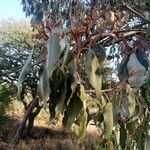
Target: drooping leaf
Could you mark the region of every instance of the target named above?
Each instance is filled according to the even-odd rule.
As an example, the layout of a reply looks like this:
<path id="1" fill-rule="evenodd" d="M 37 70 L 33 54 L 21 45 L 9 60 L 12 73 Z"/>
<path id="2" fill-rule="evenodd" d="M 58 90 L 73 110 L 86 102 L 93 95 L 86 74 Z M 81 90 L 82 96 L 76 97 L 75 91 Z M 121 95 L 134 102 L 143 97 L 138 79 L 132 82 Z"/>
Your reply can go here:
<path id="1" fill-rule="evenodd" d="M 68 64 L 68 69 L 69 73 L 67 73 L 68 77 L 67 81 L 68 83 L 68 88 L 70 88 L 71 92 L 72 93 L 68 93 L 69 98 L 68 96 L 68 103 L 70 101 L 74 94 L 76 90 L 77 86 L 77 66 L 74 60 L 72 61 Z"/>
<path id="2" fill-rule="evenodd" d="M 122 149 L 125 149 L 126 145 L 127 135 L 127 131 L 124 125 L 125 124 L 120 124 L 120 145 Z"/>
<path id="3" fill-rule="evenodd" d="M 103 105 L 104 101 L 103 102 L 103 97 L 101 92 L 102 82 L 102 76 L 100 70 L 100 65 L 99 61 L 97 57 L 94 53 L 93 51 L 89 51 L 89 52 L 85 54 L 85 57 L 83 62 L 84 62 L 85 71 L 89 80 L 89 82 L 94 89 L 95 89 L 96 93 L 96 98 L 100 103 L 100 105 Z"/>
<path id="4" fill-rule="evenodd" d="M 146 31 L 147 38 L 148 37 L 150 37 L 150 26 L 149 26 Z"/>
<path id="5" fill-rule="evenodd" d="M 140 107 L 141 106 L 137 105 L 135 106 L 135 110 L 133 114 L 127 121 L 128 122 L 132 122 L 136 120 L 140 117 Z"/>
<path id="6" fill-rule="evenodd" d="M 144 133 L 141 129 L 141 131 L 136 132 L 135 137 L 137 144 L 137 146 L 138 150 L 143 150 L 144 148 L 144 146 L 145 142 L 144 144 L 145 138 Z"/>
<path id="7" fill-rule="evenodd" d="M 64 82 L 64 87 L 62 91 L 62 94 L 60 96 L 59 101 L 56 106 L 55 109 L 55 116 L 56 118 L 59 117 L 59 114 L 62 114 L 65 107 L 64 104 L 65 106 L 65 102 L 67 91 L 67 86 L 66 88 L 67 84 L 66 79 Z"/>
<path id="8" fill-rule="evenodd" d="M 102 77 L 99 73 L 98 70 L 99 72 L 100 67 L 99 62 L 96 56 L 95 55 L 91 62 L 91 73 L 89 75 L 89 81 L 91 85 L 95 88 L 96 92 L 99 92 L 101 90 L 102 82 Z"/>
<path id="9" fill-rule="evenodd" d="M 47 46 L 48 52 L 46 63 L 46 68 L 48 72 L 48 76 L 51 77 L 52 74 L 56 67 L 56 63 L 58 60 L 60 56 L 60 50 L 59 37 L 55 35 L 51 35 L 53 36 L 50 36 L 47 42 Z"/>
<path id="10" fill-rule="evenodd" d="M 106 140 L 110 139 L 111 135 L 112 135 L 113 123 L 113 107 L 111 102 L 108 102 L 105 107 L 104 110 L 103 117 L 104 115 L 104 122 L 105 128 L 104 133 L 104 137 Z"/>
<path id="11" fill-rule="evenodd" d="M 100 66 L 105 59 L 106 57 L 106 54 L 105 49 L 98 44 L 94 44 L 93 46 L 93 50 L 100 64 Z"/>
<path id="12" fill-rule="evenodd" d="M 65 29 L 56 27 L 57 28 L 53 28 L 52 31 L 53 34 L 59 34 L 66 33 L 66 34 L 70 32 L 70 30 L 69 29 Z"/>
<path id="13" fill-rule="evenodd" d="M 47 101 L 49 97 L 50 91 L 49 83 L 49 79 L 48 75 L 47 70 L 44 69 L 46 68 L 41 68 L 39 75 L 40 73 L 39 78 L 38 90 L 40 98 L 44 101 L 44 107 L 46 110 L 48 106 L 47 105 Z"/>
<path id="14" fill-rule="evenodd" d="M 83 110 L 80 112 L 80 116 L 78 118 L 79 126 L 77 135 L 78 135 L 79 140 L 83 140 L 84 136 L 85 138 L 86 133 L 86 129 L 87 123 L 88 115 L 86 111 L 87 110 Z"/>
<path id="15" fill-rule="evenodd" d="M 115 150 L 117 150 L 119 148 L 118 139 L 118 134 L 121 133 L 117 131 L 114 133 L 113 131 L 112 135 L 112 139 L 114 147 Z"/>
<path id="16" fill-rule="evenodd" d="M 70 47 L 69 40 L 68 36 L 64 36 L 60 41 L 61 51 L 64 51 L 63 60 L 62 61 L 62 65 L 66 65 L 68 61 L 68 57 L 71 57 L 69 55 Z"/>
<path id="17" fill-rule="evenodd" d="M 17 85 L 18 90 L 17 94 L 17 98 L 20 99 L 21 99 L 22 85 L 22 84 L 25 80 L 26 79 L 30 69 L 32 60 L 32 52 L 28 57 L 23 67 L 19 76 L 18 82 Z"/>
<path id="18" fill-rule="evenodd" d="M 61 48 L 60 50 L 62 51 L 66 49 L 69 43 L 69 38 L 65 35 L 60 41 L 59 43 Z"/>
<path id="19" fill-rule="evenodd" d="M 81 83 L 80 85 L 80 90 L 79 94 L 81 99 L 83 103 L 83 108 L 78 116 L 76 121 L 78 122 L 78 126 L 76 132 L 77 135 L 79 140 L 81 141 L 85 136 L 86 134 L 86 128 L 88 119 L 88 115 L 86 109 L 86 102 L 88 98 L 87 93 L 86 95 L 84 87 Z"/>
<path id="20" fill-rule="evenodd" d="M 126 87 L 126 91 L 128 100 L 128 104 L 129 116 L 130 117 L 134 114 L 136 103 L 136 99 L 131 87 L 128 85 Z"/>
<path id="21" fill-rule="evenodd" d="M 49 107 L 50 114 L 50 118 L 51 120 L 55 118 L 58 113 L 59 115 L 59 111 L 62 111 L 60 110 L 63 106 L 63 103 L 66 97 L 66 83 L 65 76 L 63 72 L 63 71 L 58 68 L 56 69 L 55 69 L 50 80 L 50 90 L 51 88 Z"/>
<path id="22" fill-rule="evenodd" d="M 137 129 L 138 125 L 138 118 L 137 120 L 130 122 L 126 124 L 126 128 L 128 131 L 128 132 L 130 135 L 134 133 L 133 132 Z"/>
<path id="23" fill-rule="evenodd" d="M 64 127 L 71 128 L 72 124 L 74 123 L 75 119 L 79 114 L 83 107 L 83 103 L 81 99 L 79 94 L 80 92 L 80 86 L 78 85 L 75 91 L 71 97 L 71 98 L 67 107 L 66 106 L 66 110 L 64 114 L 63 123 Z"/>

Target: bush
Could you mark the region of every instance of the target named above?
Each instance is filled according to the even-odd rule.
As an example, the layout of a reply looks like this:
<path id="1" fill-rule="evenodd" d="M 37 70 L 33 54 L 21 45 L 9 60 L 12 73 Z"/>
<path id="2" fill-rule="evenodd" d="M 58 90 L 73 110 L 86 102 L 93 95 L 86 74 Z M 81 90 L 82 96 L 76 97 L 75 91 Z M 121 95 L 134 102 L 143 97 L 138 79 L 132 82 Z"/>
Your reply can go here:
<path id="1" fill-rule="evenodd" d="M 0 83 L 0 116 L 2 116 L 6 113 L 6 109 L 9 105 L 11 102 L 14 91 L 15 90 L 13 86 L 7 85 L 9 84 Z"/>

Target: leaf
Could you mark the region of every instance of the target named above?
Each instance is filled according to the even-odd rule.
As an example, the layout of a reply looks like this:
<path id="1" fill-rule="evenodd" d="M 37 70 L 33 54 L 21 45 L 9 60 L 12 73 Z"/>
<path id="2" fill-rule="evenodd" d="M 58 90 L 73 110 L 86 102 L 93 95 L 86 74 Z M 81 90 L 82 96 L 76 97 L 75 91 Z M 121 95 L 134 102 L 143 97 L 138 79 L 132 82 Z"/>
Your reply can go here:
<path id="1" fill-rule="evenodd" d="M 125 124 L 120 124 L 120 145 L 122 149 L 125 149 L 126 145 L 127 135 L 127 131 L 124 125 Z"/>
<path id="2" fill-rule="evenodd" d="M 93 86 L 96 91 L 97 94 L 99 91 L 101 91 L 102 81 L 102 76 L 96 72 L 96 70 L 97 72 L 100 67 L 98 60 L 96 56 L 95 55 L 91 62 L 91 73 L 89 75 L 89 81 L 92 86 Z"/>
<path id="3" fill-rule="evenodd" d="M 52 33 L 55 34 L 59 34 L 66 33 L 66 34 L 70 32 L 70 30 L 68 29 L 57 28 L 59 27 L 52 29 Z"/>
<path id="4" fill-rule="evenodd" d="M 39 79 L 38 90 L 40 98 L 44 101 L 44 107 L 46 110 L 48 106 L 47 105 L 47 101 L 49 97 L 50 93 L 49 80 L 48 74 L 46 70 L 44 69 L 46 68 L 41 68 L 39 75 Z"/>
<path id="5" fill-rule="evenodd" d="M 67 84 L 65 83 L 67 83 L 65 79 L 64 81 L 64 87 L 62 91 L 62 95 L 61 93 L 59 101 L 57 104 L 55 108 L 55 117 L 56 119 L 59 115 L 59 114 L 63 113 L 64 108 L 65 106 L 64 105 L 66 97 L 67 91 L 67 86 L 66 88 Z"/>
<path id="6" fill-rule="evenodd" d="M 150 27 L 149 25 L 146 31 L 147 38 L 148 37 L 150 37 Z"/>
<path id="7" fill-rule="evenodd" d="M 135 137 L 137 145 L 138 150 L 144 150 L 144 144 L 145 140 L 144 131 L 138 131 L 138 133 L 137 131 L 135 136 L 137 137 Z"/>
<path id="8" fill-rule="evenodd" d="M 78 85 L 70 100 L 68 105 L 64 114 L 63 123 L 64 126 L 68 128 L 71 128 L 72 124 L 74 123 L 75 119 L 79 114 L 83 107 L 83 103 L 79 95 L 80 90 L 80 86 Z"/>
<path id="9" fill-rule="evenodd" d="M 83 140 L 84 136 L 85 138 L 86 132 L 86 128 L 88 119 L 88 115 L 86 111 L 86 110 L 83 109 L 80 113 L 78 117 L 79 126 L 77 132 L 76 130 L 77 137 L 78 135 L 78 138 L 80 141 Z"/>
<path id="10" fill-rule="evenodd" d="M 135 130 L 137 129 L 138 125 L 138 118 L 137 120 L 130 122 L 126 124 L 126 129 L 128 130 L 128 134 L 132 135 Z"/>
<path id="11" fill-rule="evenodd" d="M 103 105 L 102 103 L 104 102 L 103 99 L 101 91 L 102 83 L 102 76 L 100 70 L 100 66 L 99 61 L 95 54 L 91 51 L 89 51 L 89 52 L 85 54 L 85 57 L 83 63 L 84 61 L 85 71 L 88 77 L 89 81 L 89 82 L 94 89 L 95 89 L 96 93 L 96 99 L 100 101 L 99 102 Z"/>
<path id="12" fill-rule="evenodd" d="M 105 59 L 106 57 L 106 54 L 105 49 L 98 44 L 94 44 L 93 46 L 93 50 L 100 64 L 100 66 Z"/>
<path id="13" fill-rule="evenodd" d="M 56 69 L 55 69 L 50 80 L 50 87 L 51 91 L 50 96 L 50 105 L 49 103 L 50 118 L 51 120 L 55 118 L 57 114 L 58 115 L 60 113 L 63 106 L 64 101 L 66 97 L 66 81 L 65 76 L 63 72 L 63 71 L 58 68 Z"/>
<path id="14" fill-rule="evenodd" d="M 88 115 L 86 109 L 86 101 L 88 98 L 86 93 L 85 92 L 84 86 L 81 84 L 80 85 L 79 93 L 80 99 L 81 99 L 83 103 L 83 107 L 78 116 L 76 120 L 76 122 L 78 125 L 77 130 L 76 128 L 76 133 L 78 137 L 78 138 L 80 141 L 85 137 L 86 131 L 86 127 L 88 119 Z"/>
<path id="15" fill-rule="evenodd" d="M 62 38 L 61 39 L 59 43 L 61 48 L 59 49 L 62 51 L 66 49 L 69 43 L 69 39 L 66 35 Z"/>
<path id="16" fill-rule="evenodd" d="M 53 35 L 49 37 L 47 44 L 48 53 L 46 63 L 46 70 L 47 68 L 49 78 L 50 78 L 52 74 L 56 67 L 56 63 L 58 60 L 60 56 L 60 50 L 59 37 L 58 37 L 54 35 Z"/>
<path id="17" fill-rule="evenodd" d="M 81 83 L 80 85 L 80 90 L 79 94 L 82 101 L 84 105 L 84 109 L 86 109 L 86 102 L 88 98 L 88 96 L 85 92 L 85 89 L 83 85 Z"/>
<path id="18" fill-rule="evenodd" d="M 77 86 L 77 66 L 74 60 L 69 63 L 71 64 L 68 64 L 68 72 L 69 70 L 68 77 L 68 84 L 70 85 L 68 85 L 71 90 L 71 93 L 68 94 L 70 94 L 68 98 L 68 103 L 73 96 L 76 90 Z"/>
<path id="19" fill-rule="evenodd" d="M 18 89 L 17 95 L 17 99 L 21 99 L 22 85 L 22 84 L 25 80 L 26 79 L 30 69 L 32 60 L 32 54 L 34 53 L 31 53 L 28 57 L 23 67 L 19 76 L 17 87 Z"/>
<path id="20" fill-rule="evenodd" d="M 105 107 L 104 110 L 103 116 L 104 118 L 104 122 L 105 128 L 104 133 L 104 137 L 106 140 L 110 139 L 111 135 L 112 135 L 113 121 L 113 107 L 111 102 L 108 102 Z"/>
<path id="21" fill-rule="evenodd" d="M 126 89 L 127 96 L 128 100 L 128 104 L 129 116 L 130 117 L 134 114 L 135 110 L 136 102 L 135 96 L 133 92 L 131 87 L 127 84 Z"/>
<path id="22" fill-rule="evenodd" d="M 141 106 L 137 105 L 135 106 L 135 110 L 133 114 L 127 121 L 128 123 L 131 122 L 135 121 L 136 120 L 140 117 L 140 107 Z"/>

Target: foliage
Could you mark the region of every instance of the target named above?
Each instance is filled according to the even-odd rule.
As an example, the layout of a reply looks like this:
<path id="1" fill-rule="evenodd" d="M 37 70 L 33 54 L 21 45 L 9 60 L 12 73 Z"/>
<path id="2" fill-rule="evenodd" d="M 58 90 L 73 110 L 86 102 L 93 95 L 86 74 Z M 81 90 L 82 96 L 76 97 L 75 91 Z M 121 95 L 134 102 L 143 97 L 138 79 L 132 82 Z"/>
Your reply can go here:
<path id="1" fill-rule="evenodd" d="M 0 83 L 0 100 L 1 98 L 0 105 L 0 116 L 3 117 L 1 116 L 5 115 L 6 111 L 6 109 L 9 105 L 11 102 L 11 95 L 12 97 L 16 90 L 13 86 L 12 86 L 8 84 L 6 84 Z"/>

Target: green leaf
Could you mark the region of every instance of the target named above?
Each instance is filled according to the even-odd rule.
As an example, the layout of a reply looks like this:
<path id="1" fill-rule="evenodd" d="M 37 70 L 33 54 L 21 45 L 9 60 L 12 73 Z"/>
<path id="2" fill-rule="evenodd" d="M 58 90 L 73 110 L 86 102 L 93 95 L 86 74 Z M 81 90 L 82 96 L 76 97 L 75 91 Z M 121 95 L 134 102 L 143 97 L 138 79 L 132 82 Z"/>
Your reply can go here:
<path id="1" fill-rule="evenodd" d="M 143 131 L 139 131 L 135 133 L 137 134 L 135 136 L 137 137 L 135 137 L 137 145 L 138 150 L 144 150 L 144 145 L 145 139 L 144 132 Z"/>
<path id="2" fill-rule="evenodd" d="M 19 76 L 17 87 L 18 89 L 17 95 L 17 99 L 21 99 L 22 85 L 22 84 L 25 80 L 26 79 L 30 69 L 32 60 L 32 52 L 28 57 L 23 67 Z"/>
<path id="3" fill-rule="evenodd" d="M 38 90 L 39 94 L 38 94 L 40 97 L 44 102 L 44 107 L 47 108 L 47 107 L 46 104 L 47 106 L 47 101 L 49 97 L 50 91 L 49 83 L 49 79 L 47 71 L 46 72 L 45 68 L 41 68 L 39 75 L 39 79 Z"/>
<path id="4" fill-rule="evenodd" d="M 78 125 L 76 129 L 76 135 L 78 136 L 78 140 L 81 140 L 79 141 L 83 140 L 84 136 L 85 138 L 86 131 L 86 127 L 88 119 L 88 115 L 86 109 L 86 102 L 88 98 L 86 93 L 85 92 L 84 86 L 81 84 L 80 85 L 79 94 L 78 94 L 80 98 L 83 103 L 83 107 L 78 116 L 77 115 L 76 124 Z"/>
<path id="5" fill-rule="evenodd" d="M 52 74 L 56 67 L 56 64 L 60 56 L 60 50 L 59 37 L 54 35 L 53 35 L 49 37 L 47 44 L 48 53 L 46 63 L 46 70 L 47 68 L 49 78 L 50 78 Z"/>
<path id="6" fill-rule="evenodd" d="M 139 116 L 140 114 L 140 107 L 141 106 L 137 105 L 135 106 L 135 110 L 133 114 L 127 121 L 128 122 L 132 122 L 136 120 L 141 116 Z"/>
<path id="7" fill-rule="evenodd" d="M 63 71 L 58 68 L 56 69 L 55 69 L 50 80 L 50 87 L 51 91 L 50 96 L 50 103 L 49 105 L 50 117 L 51 115 L 50 119 L 54 119 L 56 116 L 57 115 L 62 111 L 64 101 L 66 97 L 66 91 L 67 93 L 66 84 L 66 79 L 64 74 Z"/>
<path id="8" fill-rule="evenodd" d="M 85 57 L 83 62 L 85 67 L 85 71 L 88 77 L 89 81 L 89 82 L 94 89 L 95 89 L 96 93 L 96 98 L 99 102 L 101 106 L 102 105 L 104 104 L 105 106 L 103 99 L 102 92 L 101 94 L 102 80 L 102 76 L 100 72 L 100 64 L 98 59 L 94 53 L 93 51 L 90 51 L 86 53 L 85 56 Z"/>
<path id="9" fill-rule="evenodd" d="M 136 128 L 137 130 L 138 124 L 138 118 L 137 120 L 130 122 L 126 124 L 126 127 L 128 131 L 128 134 L 132 135 L 135 130 Z"/>
<path id="10" fill-rule="evenodd" d="M 127 131 L 124 125 L 125 124 L 120 124 L 120 145 L 122 149 L 125 149 L 126 145 L 127 135 Z"/>
<path id="11" fill-rule="evenodd" d="M 150 37 L 150 27 L 149 25 L 146 31 L 147 38 L 148 37 Z"/>
<path id="12" fill-rule="evenodd" d="M 99 93 L 101 91 L 102 81 L 102 76 L 96 73 L 96 72 L 100 67 L 99 62 L 96 56 L 95 55 L 91 62 L 91 73 L 89 75 L 89 81 L 92 86 L 93 86 L 96 91 L 96 93 Z"/>
<path id="13" fill-rule="evenodd" d="M 65 99 L 66 101 L 67 87 L 67 80 L 65 79 L 63 84 L 62 87 L 63 88 L 58 102 L 55 108 L 55 118 L 59 117 L 59 114 L 63 114 L 63 112 L 66 106 Z"/>
<path id="14" fill-rule="evenodd" d="M 63 123 L 64 126 L 68 128 L 71 128 L 72 124 L 74 123 L 75 119 L 79 114 L 83 107 L 83 103 L 80 97 L 80 85 L 78 85 L 70 100 L 68 105 L 64 114 Z"/>
<path id="15" fill-rule="evenodd" d="M 79 126 L 77 130 L 76 129 L 76 133 L 78 137 L 78 138 L 80 141 L 83 140 L 84 136 L 85 138 L 86 132 L 86 128 L 88 119 L 88 115 L 86 111 L 86 110 L 83 109 L 80 113 L 78 117 L 78 120 L 77 121 L 79 122 Z"/>
<path id="16" fill-rule="evenodd" d="M 94 44 L 93 46 L 93 50 L 100 64 L 100 66 L 105 59 L 106 57 L 106 54 L 105 49 L 98 44 Z"/>
<path id="17" fill-rule="evenodd" d="M 134 114 L 135 110 L 136 103 L 136 99 L 131 87 L 127 84 L 126 89 L 127 96 L 128 100 L 128 108 L 130 116 L 128 117 L 130 117 Z"/>
<path id="18" fill-rule="evenodd" d="M 112 135 L 113 121 L 113 107 L 111 102 L 108 102 L 105 107 L 104 110 L 103 117 L 104 115 L 104 124 L 105 126 L 104 137 L 106 140 L 110 139 L 111 135 Z"/>

